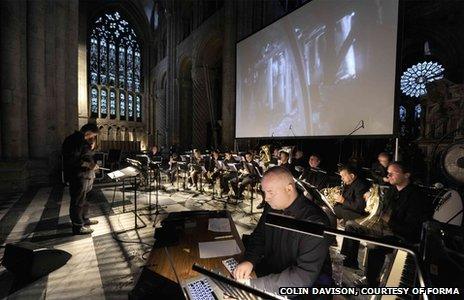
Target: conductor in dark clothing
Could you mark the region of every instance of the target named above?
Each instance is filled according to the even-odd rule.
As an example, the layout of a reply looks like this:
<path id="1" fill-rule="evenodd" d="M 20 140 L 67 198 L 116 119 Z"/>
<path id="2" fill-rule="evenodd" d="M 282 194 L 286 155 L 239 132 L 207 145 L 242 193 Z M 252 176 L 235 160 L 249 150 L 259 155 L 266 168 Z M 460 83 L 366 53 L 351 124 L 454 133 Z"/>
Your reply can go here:
<path id="1" fill-rule="evenodd" d="M 64 169 L 65 181 L 69 183 L 70 201 L 70 216 L 72 223 L 73 234 L 89 234 L 94 231 L 87 226 L 93 225 L 98 223 L 98 221 L 88 219 L 88 213 L 89 205 L 87 201 L 87 194 L 92 188 L 93 182 L 95 178 L 95 171 L 98 167 L 93 158 L 93 150 L 95 143 L 95 139 L 99 131 L 97 125 L 89 123 L 83 126 L 80 131 L 76 131 L 65 139 L 62 146 L 63 165 Z"/>
<path id="2" fill-rule="evenodd" d="M 247 244 L 243 262 L 238 265 L 234 272 L 234 277 L 240 281 L 244 281 L 254 287 L 278 294 L 280 287 L 314 287 L 331 286 L 333 282 L 331 276 L 332 272 L 330 259 L 328 251 L 328 242 L 324 239 L 265 225 L 267 215 L 271 212 L 291 216 L 297 219 L 328 225 L 328 220 L 321 208 L 298 193 L 296 189 L 292 174 L 286 169 L 280 166 L 271 168 L 263 175 L 262 186 L 265 195 L 266 206 L 257 226 L 251 235 Z M 258 277 L 250 280 L 250 275 L 254 269 Z"/>
<path id="3" fill-rule="evenodd" d="M 388 166 L 388 171 L 387 176 L 392 187 L 387 192 L 384 197 L 385 206 L 382 210 L 382 220 L 369 228 L 352 222 L 348 222 L 344 230 L 378 237 L 383 237 L 388 241 L 400 241 L 411 244 L 420 242 L 422 223 L 432 218 L 433 208 L 432 203 L 418 186 L 412 184 L 410 179 L 411 171 L 407 165 L 401 162 L 394 162 Z M 385 255 L 392 250 L 381 247 L 377 247 L 370 250 L 367 258 L 366 277 L 359 283 L 370 286 L 379 286 L 379 276 L 385 259 Z M 342 253 L 346 255 L 345 265 L 350 267 L 357 268 L 357 255 L 360 242 L 349 239 L 345 239 L 342 248 Z"/>
<path id="4" fill-rule="evenodd" d="M 344 185 L 343 186 L 341 196 L 340 194 L 336 200 L 337 202 L 333 208 L 338 219 L 351 220 L 366 216 L 365 208 L 366 206 L 365 194 L 369 191 L 370 185 L 367 181 L 360 177 L 356 168 L 349 166 L 345 166 L 340 169 L 340 175 Z"/>

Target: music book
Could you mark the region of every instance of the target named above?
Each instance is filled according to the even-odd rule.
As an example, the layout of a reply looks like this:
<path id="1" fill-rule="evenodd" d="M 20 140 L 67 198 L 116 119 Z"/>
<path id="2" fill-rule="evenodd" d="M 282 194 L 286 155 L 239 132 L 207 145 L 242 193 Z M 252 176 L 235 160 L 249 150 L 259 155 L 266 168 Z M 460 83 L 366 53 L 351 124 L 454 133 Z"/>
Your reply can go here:
<path id="1" fill-rule="evenodd" d="M 198 246 L 199 246 L 199 254 L 201 259 L 208 258 L 221 257 L 228 256 L 232 256 L 241 253 L 241 251 L 235 239 L 231 239 L 229 240 L 218 241 L 206 242 L 200 242 Z"/>

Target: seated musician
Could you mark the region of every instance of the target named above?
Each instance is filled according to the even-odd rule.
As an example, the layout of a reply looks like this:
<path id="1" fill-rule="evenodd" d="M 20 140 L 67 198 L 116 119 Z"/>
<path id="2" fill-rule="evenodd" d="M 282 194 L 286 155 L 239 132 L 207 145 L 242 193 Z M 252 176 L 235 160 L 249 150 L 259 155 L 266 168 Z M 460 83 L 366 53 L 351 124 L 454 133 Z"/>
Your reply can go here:
<path id="1" fill-rule="evenodd" d="M 281 163 L 278 165 L 290 171 L 293 176 L 295 177 L 299 174 L 296 174 L 296 169 L 295 171 L 294 165 L 289 162 L 289 153 L 288 153 L 285 151 L 280 151 L 279 154 L 279 162 Z"/>
<path id="2" fill-rule="evenodd" d="M 274 147 L 273 153 L 271 159 L 269 163 L 276 166 L 278 165 L 280 157 L 280 154 L 279 149 L 275 148 Z"/>
<path id="3" fill-rule="evenodd" d="M 253 156 L 251 152 L 247 152 L 245 155 L 245 159 L 242 163 L 242 167 L 239 171 L 241 175 L 240 175 L 238 184 L 232 184 L 234 192 L 238 199 L 243 199 L 243 192 L 247 185 L 253 185 L 259 180 L 259 176 L 257 172 L 256 168 L 260 168 L 258 164 L 253 160 Z"/>
<path id="4" fill-rule="evenodd" d="M 225 153 L 225 157 L 224 162 L 223 160 L 225 170 L 223 172 L 221 177 L 220 178 L 220 183 L 221 189 L 223 194 L 228 194 L 230 189 L 229 188 L 229 181 L 230 181 L 237 177 L 236 172 L 230 171 L 228 165 L 228 164 L 232 164 L 237 163 L 237 162 L 232 155 L 230 151 L 226 151 Z"/>
<path id="5" fill-rule="evenodd" d="M 384 152 L 383 152 L 378 155 L 378 162 L 374 163 L 371 168 L 371 173 L 375 183 L 379 184 L 380 185 L 387 185 L 389 181 L 387 177 L 387 170 L 388 166 L 390 163 L 390 157 L 388 153 Z"/>
<path id="6" fill-rule="evenodd" d="M 294 159 L 293 160 L 293 164 L 294 166 L 298 166 L 303 168 L 307 168 L 308 165 L 304 158 L 304 154 L 302 150 L 297 150 L 295 153 Z"/>
<path id="7" fill-rule="evenodd" d="M 319 155 L 314 153 L 310 155 L 309 161 L 308 159 L 309 167 L 303 174 L 302 178 L 317 189 L 321 189 L 325 187 L 326 187 L 327 181 L 327 177 L 328 179 L 327 173 L 320 168 L 321 159 Z"/>
<path id="8" fill-rule="evenodd" d="M 176 175 L 178 171 L 178 167 L 177 163 L 179 160 L 178 154 L 174 152 L 170 157 L 169 162 L 168 161 L 169 168 L 167 171 L 171 184 L 173 184 L 176 179 Z"/>
<path id="9" fill-rule="evenodd" d="M 334 206 L 334 211 L 338 219 L 351 220 L 366 216 L 365 208 L 366 206 L 365 194 L 370 190 L 370 184 L 366 180 L 359 176 L 359 174 L 356 168 L 351 166 L 343 166 L 340 170 L 340 175 L 343 182 L 343 187 L 340 195 L 336 199 L 336 203 Z"/>
<path id="10" fill-rule="evenodd" d="M 194 186 L 198 189 L 198 182 L 199 178 L 203 175 L 202 173 L 202 169 L 205 165 L 205 163 L 200 150 L 194 148 L 193 153 L 193 157 L 191 158 L 189 176 L 188 180 L 189 186 L 190 188 Z"/>
<path id="11" fill-rule="evenodd" d="M 157 145 L 154 145 L 151 149 L 148 154 L 149 157 L 152 162 L 155 161 L 161 161 L 161 154 L 158 150 L 158 149 Z"/>
<path id="12" fill-rule="evenodd" d="M 433 206 L 422 190 L 411 182 L 411 171 L 405 163 L 401 162 L 393 162 L 388 167 L 388 171 L 387 176 L 392 187 L 387 191 L 384 201 L 385 204 L 381 214 L 382 218 L 381 221 L 369 227 L 362 226 L 354 222 L 347 222 L 345 229 L 347 231 L 370 235 L 378 237 L 382 236 L 388 241 L 402 241 L 408 243 L 415 243 L 420 242 L 422 223 L 430 219 L 433 212 Z M 380 273 L 387 253 L 391 252 L 391 249 L 379 247 L 370 250 L 368 254 L 367 265 L 365 272 L 366 277 L 358 283 L 370 286 L 378 286 Z M 342 247 L 342 253 L 346 255 L 345 265 L 354 268 L 358 268 L 358 262 L 357 258 L 358 254 L 359 242 L 357 241 L 345 238 Z"/>
<path id="13" fill-rule="evenodd" d="M 311 287 L 330 286 L 333 282 L 331 277 L 332 269 L 328 250 L 329 246 L 325 239 L 315 237 L 265 225 L 267 214 L 271 212 L 284 214 L 301 220 L 305 220 L 322 224 L 328 224 L 328 220 L 321 208 L 298 193 L 291 173 L 285 168 L 278 166 L 269 169 L 264 175 L 262 181 L 262 186 L 266 196 L 266 206 L 257 226 L 249 238 L 244 255 L 244 260 L 236 268 L 233 275 L 237 280 L 244 281 L 254 287 L 278 294 L 279 287 Z M 258 278 L 250 280 L 250 275 L 254 269 Z"/>
<path id="14" fill-rule="evenodd" d="M 210 184 L 214 184 L 216 181 L 220 176 L 220 167 L 219 162 L 220 154 L 218 150 L 213 150 L 211 154 L 211 158 L 208 167 L 208 174 L 207 176 L 209 180 Z"/>

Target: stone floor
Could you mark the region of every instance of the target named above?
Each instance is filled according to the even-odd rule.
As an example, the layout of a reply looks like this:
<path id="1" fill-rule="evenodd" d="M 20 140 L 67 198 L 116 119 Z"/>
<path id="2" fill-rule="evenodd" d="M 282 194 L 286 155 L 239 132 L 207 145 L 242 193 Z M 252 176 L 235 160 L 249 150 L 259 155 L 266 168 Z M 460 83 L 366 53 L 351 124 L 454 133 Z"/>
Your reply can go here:
<path id="1" fill-rule="evenodd" d="M 67 264 L 46 276 L 26 285 L 18 283 L 12 274 L 0 265 L 0 298 L 21 299 L 127 299 L 127 294 L 132 288 L 150 250 L 154 241 L 153 237 L 155 228 L 169 212 L 204 209 L 211 210 L 226 209 L 230 211 L 240 235 L 251 232 L 255 226 L 261 211 L 255 208 L 260 201 L 255 199 L 253 211 L 260 213 L 251 216 L 247 214 L 251 208 L 250 201 L 246 200 L 238 205 L 211 200 L 211 196 L 189 191 L 176 191 L 174 186 L 167 184 L 165 190 L 160 192 L 158 199 L 161 207 L 159 216 L 150 215 L 148 210 L 149 196 L 147 192 L 139 192 L 137 196 L 138 211 L 147 226 L 137 230 L 118 235 L 117 241 L 112 232 L 133 228 L 134 224 L 134 215 L 130 211 L 133 207 L 133 192 L 129 191 L 125 193 L 126 201 L 122 201 L 122 192 L 120 187 L 96 185 L 89 196 L 91 204 L 91 217 L 99 222 L 91 236 L 72 236 L 68 211 L 70 201 L 68 187 L 57 186 L 30 190 L 22 194 L 0 195 L 0 245 L 22 241 L 29 241 L 45 247 L 51 247 L 67 251 L 73 255 Z M 344 274 L 345 280 L 351 281 L 360 275 L 345 269 Z M 0 257 L 3 257 L 4 247 L 0 251 Z M 155 196 L 152 192 L 152 204 L 155 200 Z"/>

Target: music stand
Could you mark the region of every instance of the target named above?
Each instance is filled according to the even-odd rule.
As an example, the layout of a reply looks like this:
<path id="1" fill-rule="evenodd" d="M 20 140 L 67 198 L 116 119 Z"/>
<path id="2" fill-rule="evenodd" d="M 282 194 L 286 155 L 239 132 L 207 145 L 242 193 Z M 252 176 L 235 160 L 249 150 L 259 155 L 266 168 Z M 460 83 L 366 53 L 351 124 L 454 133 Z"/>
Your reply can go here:
<path id="1" fill-rule="evenodd" d="M 122 190 L 123 196 L 123 213 L 125 213 L 125 180 L 134 179 L 134 210 L 130 211 L 134 213 L 134 228 L 129 229 L 121 231 L 115 232 L 115 234 L 120 234 L 134 230 L 146 227 L 148 225 L 140 217 L 137 213 L 137 177 L 140 172 L 136 167 L 130 166 L 107 174 L 110 178 L 116 181 L 122 181 L 123 186 Z M 115 185 L 111 207 L 112 208 L 114 204 L 114 200 L 116 188 Z M 142 226 L 138 226 L 137 219 L 139 219 L 143 224 Z"/>
<path id="2" fill-rule="evenodd" d="M 239 282 L 230 278 L 224 276 L 211 270 L 208 270 L 201 266 L 196 263 L 192 266 L 192 270 L 204 275 L 217 285 L 222 292 L 227 295 L 234 297 L 236 299 L 243 299 L 258 300 L 263 299 L 280 300 L 287 299 L 287 298 L 274 294 L 269 293 L 261 290 Z"/>

